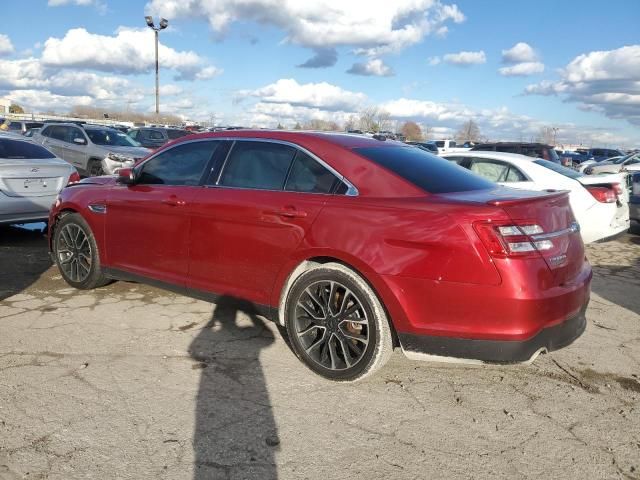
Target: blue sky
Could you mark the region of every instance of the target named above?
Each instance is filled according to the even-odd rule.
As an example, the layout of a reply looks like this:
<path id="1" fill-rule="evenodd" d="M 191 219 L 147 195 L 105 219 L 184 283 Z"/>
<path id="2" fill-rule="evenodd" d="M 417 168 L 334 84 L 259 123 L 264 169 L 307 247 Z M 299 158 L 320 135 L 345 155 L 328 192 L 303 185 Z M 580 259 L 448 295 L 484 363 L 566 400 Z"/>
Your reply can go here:
<path id="1" fill-rule="evenodd" d="M 161 53 L 162 110 L 197 120 L 208 120 L 214 114 L 217 122 L 272 127 L 279 122 L 289 126 L 315 117 L 342 123 L 362 109 L 374 105 L 387 110 L 397 122 L 415 120 L 437 137 L 452 135 L 464 120 L 474 118 L 488 137 L 510 139 L 534 137 L 543 126 L 559 127 L 561 141 L 631 146 L 640 144 L 640 48 L 637 32 L 640 4 L 637 0 L 511 2 L 496 0 L 339 1 L 211 0 L 33 0 L 29 2 L 29 28 L 25 28 L 25 6 L 12 1 L 4 7 L 0 41 L 0 95 L 6 95 L 32 111 L 65 110 L 76 104 L 147 111 L 153 108 L 152 35 L 144 26 L 144 13 L 162 14 L 170 20 L 170 29 L 161 33 L 161 42 L 168 50 Z M 320 51 L 322 68 L 299 67 Z M 499 70 L 516 67 L 523 75 L 506 77 Z M 507 60 L 502 52 L 522 44 Z"/>

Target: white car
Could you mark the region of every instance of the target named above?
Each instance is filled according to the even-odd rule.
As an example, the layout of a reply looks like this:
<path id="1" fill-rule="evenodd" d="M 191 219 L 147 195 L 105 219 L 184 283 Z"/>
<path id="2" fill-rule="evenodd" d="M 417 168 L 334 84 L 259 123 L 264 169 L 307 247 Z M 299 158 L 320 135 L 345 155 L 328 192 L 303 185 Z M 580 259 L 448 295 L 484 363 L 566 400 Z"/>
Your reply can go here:
<path id="1" fill-rule="evenodd" d="M 63 160 L 58 158 L 48 150 L 26 138 L 9 135 L 0 135 L 0 224 L 23 223 L 35 222 L 48 220 L 49 211 L 60 191 L 71 182 L 79 181 L 80 177 L 75 168 Z"/>
<path id="2" fill-rule="evenodd" d="M 516 154 L 497 152 L 472 151 L 463 154 L 451 153 L 442 156 L 494 182 L 514 188 L 532 190 L 570 190 L 570 203 L 576 219 L 580 225 L 582 237 L 585 244 L 608 239 L 629 230 L 629 193 L 626 187 L 626 174 L 595 175 L 587 176 L 583 174 L 549 161 Z"/>

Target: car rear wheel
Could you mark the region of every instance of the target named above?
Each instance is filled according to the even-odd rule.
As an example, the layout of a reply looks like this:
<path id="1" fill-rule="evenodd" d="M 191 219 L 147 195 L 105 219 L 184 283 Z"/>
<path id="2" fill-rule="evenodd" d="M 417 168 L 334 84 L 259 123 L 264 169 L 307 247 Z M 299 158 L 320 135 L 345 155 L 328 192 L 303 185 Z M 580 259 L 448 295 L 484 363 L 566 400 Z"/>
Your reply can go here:
<path id="1" fill-rule="evenodd" d="M 55 226 L 53 241 L 53 249 L 56 263 L 63 278 L 68 284 L 78 289 L 91 289 L 103 286 L 111 281 L 104 275 L 101 269 L 98 248 L 93 234 L 89 226 L 80 214 L 66 214 Z"/>
<path id="2" fill-rule="evenodd" d="M 383 366 L 392 354 L 393 348 L 391 331 L 385 311 L 374 291 L 357 273 L 341 264 L 329 263 L 311 268 L 298 277 L 290 289 L 285 306 L 285 320 L 287 332 L 294 352 L 312 371 L 328 379 L 338 381 L 354 381 L 363 379 Z"/>

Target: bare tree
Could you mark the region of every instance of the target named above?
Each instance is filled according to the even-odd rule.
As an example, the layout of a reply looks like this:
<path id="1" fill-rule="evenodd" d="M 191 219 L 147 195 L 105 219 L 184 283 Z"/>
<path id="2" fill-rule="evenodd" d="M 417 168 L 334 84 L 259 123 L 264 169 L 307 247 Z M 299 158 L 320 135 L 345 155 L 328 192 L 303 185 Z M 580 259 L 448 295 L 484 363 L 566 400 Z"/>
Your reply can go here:
<path id="1" fill-rule="evenodd" d="M 355 130 L 357 127 L 358 118 L 354 115 L 350 115 L 345 124 L 344 130 L 346 131 Z"/>
<path id="2" fill-rule="evenodd" d="M 390 131 L 392 124 L 391 117 L 390 113 L 382 109 L 377 109 L 377 113 L 376 117 L 375 117 L 378 129 L 377 132 L 384 131 Z"/>
<path id="3" fill-rule="evenodd" d="M 415 122 L 411 121 L 407 121 L 401 126 L 400 131 L 405 138 L 410 141 L 420 141 L 424 139 L 422 132 L 422 130 L 419 125 Z"/>
<path id="4" fill-rule="evenodd" d="M 367 107 L 359 113 L 359 117 L 358 121 L 360 129 L 364 131 L 369 132 L 378 131 L 378 125 L 376 121 L 378 114 L 378 107 Z"/>
<path id="5" fill-rule="evenodd" d="M 333 121 L 328 121 L 320 119 L 312 119 L 304 124 L 303 128 L 307 130 L 332 131 L 339 131 L 340 129 L 339 125 Z"/>
<path id="6" fill-rule="evenodd" d="M 481 139 L 481 134 L 480 129 L 478 125 L 474 120 L 470 119 L 462 125 L 455 136 L 456 143 L 463 144 L 467 142 L 479 142 Z"/>

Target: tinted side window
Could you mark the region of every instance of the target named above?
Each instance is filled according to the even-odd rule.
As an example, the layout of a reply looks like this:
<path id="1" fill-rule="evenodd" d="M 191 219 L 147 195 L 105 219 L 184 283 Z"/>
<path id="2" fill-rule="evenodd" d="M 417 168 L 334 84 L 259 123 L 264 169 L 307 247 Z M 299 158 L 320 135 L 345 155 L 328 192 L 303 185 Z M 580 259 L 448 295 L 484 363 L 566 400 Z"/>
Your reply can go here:
<path id="1" fill-rule="evenodd" d="M 422 150 L 410 147 L 388 146 L 390 147 L 378 147 L 356 148 L 355 152 L 382 166 L 427 192 L 438 193 L 459 192 L 494 188 L 494 184 L 445 159 L 433 155 Z"/>
<path id="2" fill-rule="evenodd" d="M 22 124 L 19 122 L 12 122 L 8 125 L 8 129 L 10 130 L 14 130 L 19 131 L 17 130 L 22 130 Z"/>
<path id="3" fill-rule="evenodd" d="M 136 183 L 145 184 L 184 185 L 198 185 L 207 165 L 219 143 L 214 141 L 205 141 L 182 144 L 161 153 L 143 164 Z"/>
<path id="4" fill-rule="evenodd" d="M 67 133 L 68 131 L 67 127 L 61 126 L 53 126 L 55 127 L 51 127 L 51 132 L 49 136 L 54 139 L 64 141 L 66 141 L 67 137 Z"/>
<path id="5" fill-rule="evenodd" d="M 74 139 L 78 138 L 86 142 L 86 140 L 85 136 L 79 128 L 72 127 L 68 127 L 68 138 L 65 140 L 70 143 L 73 143 Z"/>
<path id="6" fill-rule="evenodd" d="M 334 184 L 337 179 L 331 172 L 308 155 L 298 150 L 295 157 L 294 162 L 286 182 L 285 190 L 289 191 L 315 193 L 330 193 Z"/>
<path id="7" fill-rule="evenodd" d="M 162 132 L 155 130 L 149 130 L 145 133 L 147 133 L 147 138 L 151 139 L 152 140 L 164 140 L 165 137 L 163 136 Z"/>
<path id="8" fill-rule="evenodd" d="M 41 135 L 46 137 L 50 137 L 51 135 L 52 127 L 48 126 L 46 127 L 44 127 L 40 132 Z"/>
<path id="9" fill-rule="evenodd" d="M 219 185 L 241 188 L 247 188 L 273 190 L 281 190 L 284 185 L 288 170 L 296 151 L 293 147 L 274 143 L 247 141 L 243 142 L 236 142 L 229 155 L 220 180 Z"/>
<path id="10" fill-rule="evenodd" d="M 509 165 L 504 163 L 487 160 L 474 160 L 471 166 L 471 171 L 493 182 L 505 182 L 509 171 Z"/>
<path id="11" fill-rule="evenodd" d="M 132 130 L 127 133 L 131 138 L 136 139 L 138 139 L 137 138 L 139 131 L 140 130 Z"/>

